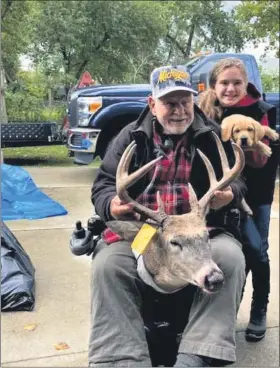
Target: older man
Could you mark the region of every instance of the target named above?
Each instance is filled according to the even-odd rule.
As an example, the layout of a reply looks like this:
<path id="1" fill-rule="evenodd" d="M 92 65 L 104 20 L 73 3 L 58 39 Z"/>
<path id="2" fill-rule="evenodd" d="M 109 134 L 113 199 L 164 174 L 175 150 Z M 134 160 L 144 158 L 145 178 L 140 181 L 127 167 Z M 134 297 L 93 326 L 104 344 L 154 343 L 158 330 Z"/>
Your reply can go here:
<path id="1" fill-rule="evenodd" d="M 136 122 L 131 123 L 122 130 L 107 153 L 97 175 L 92 190 L 92 201 L 95 206 L 96 212 L 104 221 L 134 219 L 138 217 L 131 203 L 122 203 L 116 192 L 116 172 L 119 161 L 126 148 L 133 140 L 138 144 L 130 168 L 133 171 L 160 155 L 164 158 L 158 162 L 153 170 L 129 188 L 130 196 L 151 209 L 156 209 L 156 193 L 159 188 L 167 215 L 180 215 L 189 211 L 188 183 L 191 183 L 199 199 L 209 188 L 207 173 L 196 150 L 198 148 L 209 158 L 216 172 L 217 176 L 221 175 L 220 161 L 212 131 L 219 133 L 219 128 L 208 121 L 202 112 L 194 103 L 194 91 L 191 87 L 186 69 L 182 66 L 167 66 L 155 69 L 151 75 L 152 94 L 148 99 L 148 104 Z M 137 271 L 137 261 L 132 251 L 130 242 L 124 240 L 107 228 L 103 234 L 103 242 L 109 245 L 96 254 L 92 262 L 91 305 L 91 326 L 89 346 L 89 367 L 121 366 L 126 367 L 152 366 L 145 335 L 143 319 L 141 313 L 144 293 L 150 286 L 143 282 Z M 208 366 L 222 360 L 223 364 L 235 362 L 235 330 L 236 318 L 245 278 L 245 265 L 240 243 L 230 233 L 224 221 L 226 212 L 235 207 L 245 193 L 245 185 L 238 179 L 224 190 L 215 192 L 215 196 L 211 203 L 212 212 L 208 217 L 208 224 L 220 229 L 211 236 L 211 247 L 212 257 L 225 274 L 225 284 L 218 292 L 210 296 L 205 294 L 200 289 L 196 291 L 180 344 L 175 367 L 195 367 Z M 234 159 L 231 143 L 227 142 L 224 146 L 231 164 Z M 188 285 L 180 294 L 188 294 Z"/>

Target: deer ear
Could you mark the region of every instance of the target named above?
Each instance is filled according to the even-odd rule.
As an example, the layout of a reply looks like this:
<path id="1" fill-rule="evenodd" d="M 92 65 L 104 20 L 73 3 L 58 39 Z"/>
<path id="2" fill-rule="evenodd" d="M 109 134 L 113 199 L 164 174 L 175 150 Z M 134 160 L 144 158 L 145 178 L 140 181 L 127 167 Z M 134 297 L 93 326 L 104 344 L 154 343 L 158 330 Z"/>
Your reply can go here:
<path id="1" fill-rule="evenodd" d="M 126 240 L 128 241 L 132 241 L 135 237 L 144 223 L 140 221 L 119 221 L 115 220 L 117 221 L 110 221 L 106 222 L 106 226 Z"/>
<path id="2" fill-rule="evenodd" d="M 234 126 L 234 124 L 233 120 L 228 120 L 230 119 L 225 118 L 222 123 L 221 126 L 221 137 L 223 142 L 224 142 L 228 141 L 231 137 L 232 133 L 232 130 Z"/>
<path id="3" fill-rule="evenodd" d="M 259 142 L 264 136 L 264 130 L 262 126 L 259 122 L 255 121 L 253 121 L 253 123 L 255 130 L 254 140 L 255 144 Z"/>

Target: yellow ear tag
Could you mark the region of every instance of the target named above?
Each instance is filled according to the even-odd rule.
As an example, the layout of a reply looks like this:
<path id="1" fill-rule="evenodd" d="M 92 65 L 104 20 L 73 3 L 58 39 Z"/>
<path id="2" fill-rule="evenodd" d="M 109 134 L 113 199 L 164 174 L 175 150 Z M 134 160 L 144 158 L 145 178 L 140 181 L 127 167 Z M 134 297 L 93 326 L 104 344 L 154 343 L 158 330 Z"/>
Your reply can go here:
<path id="1" fill-rule="evenodd" d="M 131 248 L 137 252 L 137 253 L 142 254 L 144 253 L 152 238 L 158 229 L 148 224 L 144 224 L 139 231 L 133 241 L 131 245 Z"/>

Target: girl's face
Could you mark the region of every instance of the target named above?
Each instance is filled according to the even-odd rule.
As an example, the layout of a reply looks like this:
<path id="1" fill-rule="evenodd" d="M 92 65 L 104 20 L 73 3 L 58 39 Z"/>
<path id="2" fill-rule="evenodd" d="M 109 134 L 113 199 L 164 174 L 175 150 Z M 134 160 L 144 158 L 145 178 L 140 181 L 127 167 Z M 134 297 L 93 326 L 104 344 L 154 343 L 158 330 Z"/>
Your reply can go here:
<path id="1" fill-rule="evenodd" d="M 218 100 L 221 106 L 226 107 L 234 106 L 236 104 L 246 95 L 247 86 L 247 82 L 239 68 L 235 67 L 230 67 L 222 71 L 218 76 L 217 81 L 214 88 Z"/>

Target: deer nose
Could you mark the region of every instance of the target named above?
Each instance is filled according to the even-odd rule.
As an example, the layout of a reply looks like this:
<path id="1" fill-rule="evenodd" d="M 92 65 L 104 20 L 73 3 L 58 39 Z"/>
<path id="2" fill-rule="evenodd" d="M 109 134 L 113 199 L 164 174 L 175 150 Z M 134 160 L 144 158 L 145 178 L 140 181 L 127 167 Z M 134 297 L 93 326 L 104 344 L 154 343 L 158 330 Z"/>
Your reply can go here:
<path id="1" fill-rule="evenodd" d="M 218 291 L 222 285 L 224 281 L 224 276 L 222 272 L 214 271 L 213 270 L 210 274 L 206 275 L 204 282 L 204 286 L 206 290 L 212 293 Z"/>
<path id="2" fill-rule="evenodd" d="M 241 140 L 241 144 L 242 146 L 246 146 L 247 144 L 247 137 L 242 137 Z"/>

